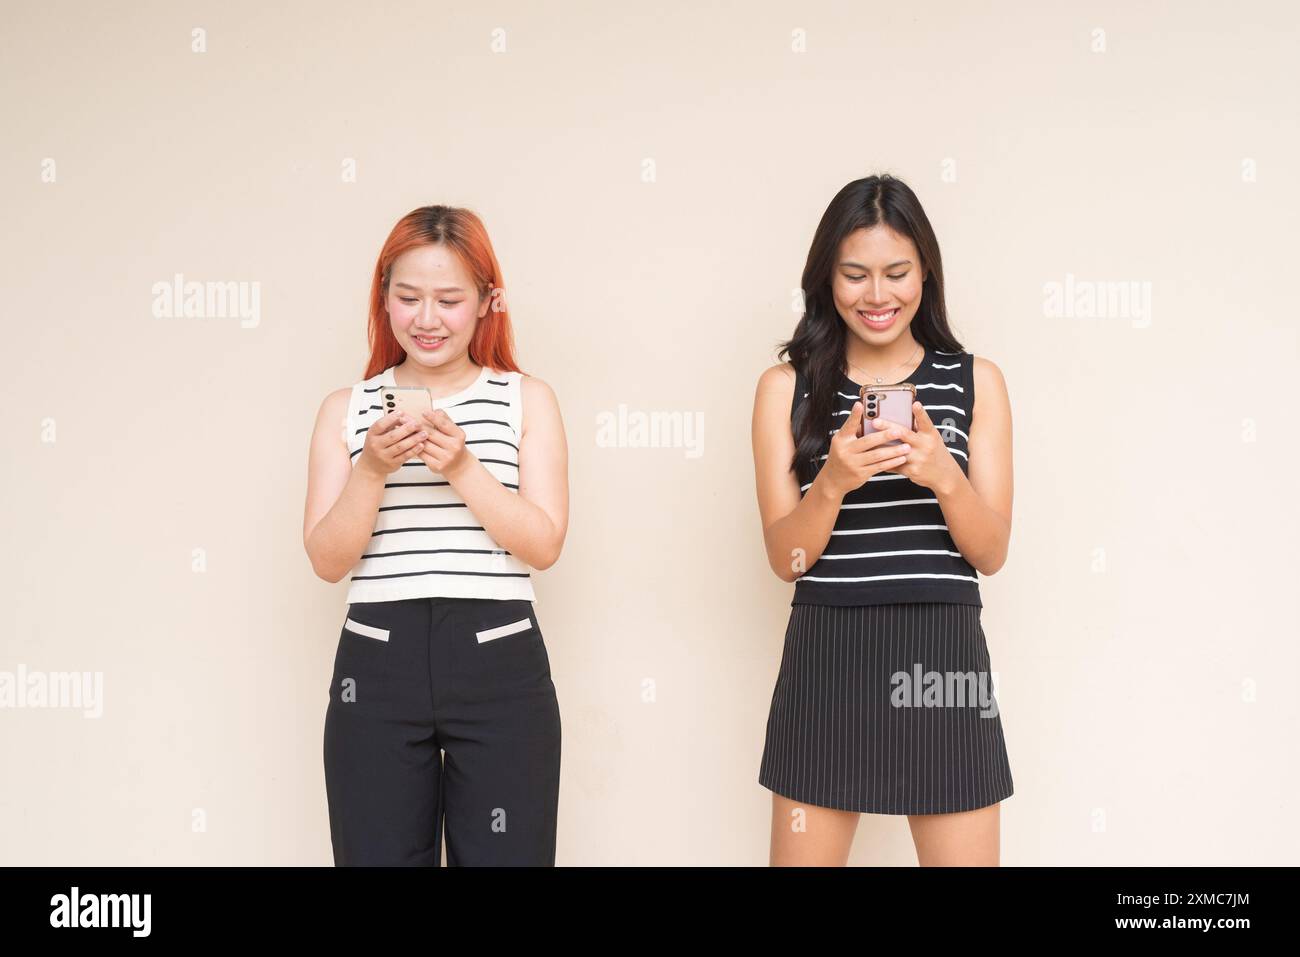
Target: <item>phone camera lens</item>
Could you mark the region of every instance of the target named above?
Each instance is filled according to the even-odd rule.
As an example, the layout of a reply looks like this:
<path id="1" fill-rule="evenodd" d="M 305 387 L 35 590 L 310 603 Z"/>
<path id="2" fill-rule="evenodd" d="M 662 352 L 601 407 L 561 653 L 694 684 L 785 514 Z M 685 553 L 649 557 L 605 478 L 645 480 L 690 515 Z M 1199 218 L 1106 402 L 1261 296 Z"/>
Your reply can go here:
<path id="1" fill-rule="evenodd" d="M 873 401 L 877 398 L 875 394 L 873 392 L 872 394 L 868 394 L 866 397 L 869 401 Z"/>
<path id="2" fill-rule="evenodd" d="M 876 413 L 875 413 L 874 409 L 867 411 L 866 416 L 868 418 L 872 418 L 876 417 Z"/>

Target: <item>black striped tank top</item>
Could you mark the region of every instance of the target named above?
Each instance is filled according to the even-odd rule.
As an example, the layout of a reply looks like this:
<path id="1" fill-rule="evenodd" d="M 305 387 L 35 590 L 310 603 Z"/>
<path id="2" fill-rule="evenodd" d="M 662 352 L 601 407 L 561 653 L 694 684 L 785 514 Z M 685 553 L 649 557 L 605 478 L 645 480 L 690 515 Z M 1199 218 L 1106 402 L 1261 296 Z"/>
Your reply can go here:
<path id="1" fill-rule="evenodd" d="M 845 495 L 827 545 L 818 560 L 797 579 L 792 604 L 859 605 L 911 602 L 949 602 L 982 606 L 977 572 L 957 551 L 933 491 L 897 473 L 882 472 Z M 971 353 L 940 353 L 926 346 L 923 361 L 906 380 L 916 385 L 919 400 L 965 474 L 968 470 L 968 440 L 974 397 Z M 832 417 L 825 424 L 827 446 L 831 433 L 841 427 L 859 396 L 859 384 L 842 374 Z M 798 369 L 791 412 L 792 420 L 810 385 Z M 816 465 L 819 471 L 828 456 L 821 454 Z M 802 498 L 811 483 L 800 488 Z"/>
<path id="2" fill-rule="evenodd" d="M 370 542 L 351 574 L 347 603 L 388 601 L 424 597 L 450 597 L 535 600 L 529 566 L 498 545 L 449 482 L 415 456 L 388 475 Z M 466 434 L 466 447 L 507 489 L 519 492 L 518 444 L 522 429 L 521 372 L 497 372 L 484 365 L 474 383 L 457 393 L 432 400 L 434 409 L 443 408 Z M 356 465 L 370 424 L 386 414 L 382 387 L 396 385 L 392 366 L 375 376 L 353 386 L 345 430 L 351 461 Z"/>

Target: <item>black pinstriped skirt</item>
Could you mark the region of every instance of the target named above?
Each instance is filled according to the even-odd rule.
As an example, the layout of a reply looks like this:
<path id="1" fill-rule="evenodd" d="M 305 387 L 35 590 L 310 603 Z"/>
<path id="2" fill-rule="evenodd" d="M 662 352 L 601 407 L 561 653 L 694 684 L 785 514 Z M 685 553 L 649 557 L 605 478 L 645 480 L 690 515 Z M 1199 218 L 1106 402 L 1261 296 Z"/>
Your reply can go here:
<path id="1" fill-rule="evenodd" d="M 886 814 L 931 814 L 970 810 L 996 803 L 1013 794 L 1013 784 L 996 700 L 980 606 L 930 602 L 856 606 L 793 604 L 768 720 L 758 782 L 773 792 L 803 803 L 853 811 Z"/>

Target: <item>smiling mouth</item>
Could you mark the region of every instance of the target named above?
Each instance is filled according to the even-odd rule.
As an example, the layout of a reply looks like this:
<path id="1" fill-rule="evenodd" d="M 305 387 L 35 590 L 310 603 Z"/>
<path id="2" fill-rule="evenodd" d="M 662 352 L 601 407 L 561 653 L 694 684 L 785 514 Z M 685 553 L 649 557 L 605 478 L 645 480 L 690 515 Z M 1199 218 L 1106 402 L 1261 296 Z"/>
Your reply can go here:
<path id="1" fill-rule="evenodd" d="M 416 335 L 412 337 L 426 345 L 431 345 L 444 340 L 448 337 L 446 336 L 424 336 Z"/>
<path id="2" fill-rule="evenodd" d="M 897 307 L 893 309 L 880 312 L 872 312 L 861 310 L 857 310 L 858 314 L 867 321 L 873 323 L 884 323 L 893 319 L 901 309 Z"/>

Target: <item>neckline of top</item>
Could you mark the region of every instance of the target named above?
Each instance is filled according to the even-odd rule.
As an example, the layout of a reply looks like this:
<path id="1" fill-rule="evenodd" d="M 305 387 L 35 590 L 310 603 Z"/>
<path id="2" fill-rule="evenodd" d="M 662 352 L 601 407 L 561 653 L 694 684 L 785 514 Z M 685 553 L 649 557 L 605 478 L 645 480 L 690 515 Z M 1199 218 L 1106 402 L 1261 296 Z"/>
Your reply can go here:
<path id="1" fill-rule="evenodd" d="M 488 377 L 491 373 L 490 367 L 485 364 L 480 367 L 479 373 L 473 382 L 461 390 L 446 396 L 432 397 L 432 408 L 444 408 L 457 402 L 467 397 L 479 387 Z M 394 371 L 397 365 L 393 365 L 384 371 L 380 381 L 382 385 L 397 387 Z"/>
<path id="2" fill-rule="evenodd" d="M 865 385 L 874 386 L 878 385 L 882 387 L 907 382 L 915 382 L 922 371 L 927 368 L 927 364 L 932 360 L 932 353 L 929 347 L 922 345 L 923 355 L 918 365 L 907 375 L 895 382 L 887 383 L 860 383 L 854 380 L 845 373 L 841 373 L 844 381 L 859 390 Z"/>

